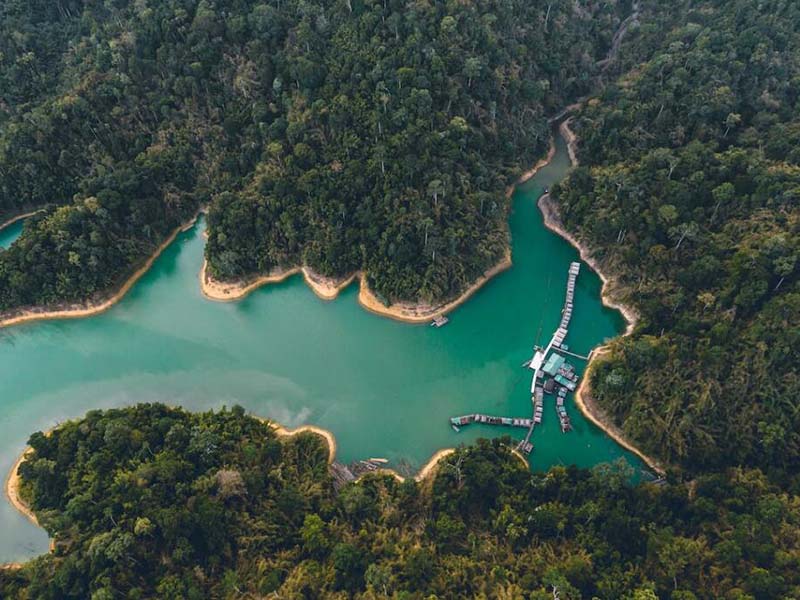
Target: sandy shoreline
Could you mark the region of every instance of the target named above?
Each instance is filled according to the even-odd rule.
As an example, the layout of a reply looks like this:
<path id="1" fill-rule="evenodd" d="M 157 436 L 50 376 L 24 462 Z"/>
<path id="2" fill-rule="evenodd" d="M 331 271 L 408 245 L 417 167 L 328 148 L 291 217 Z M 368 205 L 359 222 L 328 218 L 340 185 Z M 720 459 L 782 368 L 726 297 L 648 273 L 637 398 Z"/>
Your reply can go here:
<path id="1" fill-rule="evenodd" d="M 455 453 L 455 449 L 451 448 L 445 448 L 447 449 L 442 449 L 436 452 L 431 458 L 420 470 L 414 478 L 416 482 L 420 482 L 435 473 L 436 470 L 441 460 Z"/>
<path id="2" fill-rule="evenodd" d="M 369 287 L 366 278 L 361 274 L 358 300 L 360 305 L 369 312 L 398 321 L 409 323 L 425 323 L 437 317 L 452 311 L 465 302 L 494 277 L 512 266 L 511 252 L 509 247 L 501 261 L 488 270 L 470 285 L 463 293 L 453 300 L 437 305 L 398 303 L 387 306 L 382 303 Z"/>
<path id="3" fill-rule="evenodd" d="M 20 220 L 25 219 L 34 215 L 42 211 L 42 209 L 37 210 L 21 214 L 11 218 L 1 224 L 0 225 L 0 230 L 1 230 L 15 223 Z"/>
<path id="4" fill-rule="evenodd" d="M 546 156 L 538 161 L 534 166 L 523 173 L 513 185 L 509 186 L 506 193 L 507 198 L 510 198 L 513 194 L 517 186 L 521 185 L 529 180 L 538 173 L 538 171 L 547 166 L 551 162 L 557 151 L 556 146 L 555 139 L 552 135 L 550 138 L 548 152 Z"/>
<path id="5" fill-rule="evenodd" d="M 660 462 L 646 454 L 627 439 L 624 433 L 596 404 L 591 394 L 591 370 L 597 365 L 599 357 L 610 351 L 607 345 L 598 348 L 593 352 L 592 357 L 585 371 L 580 385 L 575 394 L 575 403 L 585 416 L 618 444 L 637 456 L 659 475 L 665 475 L 666 471 Z"/>
<path id="6" fill-rule="evenodd" d="M 315 273 L 307 266 L 297 266 L 286 269 L 278 269 L 252 279 L 226 282 L 215 280 L 208 273 L 205 259 L 199 275 L 200 284 L 203 295 L 210 300 L 227 302 L 240 300 L 262 286 L 281 282 L 301 272 L 306 283 L 318 297 L 324 300 L 334 300 L 338 294 L 355 280 L 359 279 L 359 289 L 358 302 L 366 310 L 380 316 L 407 323 L 415 324 L 424 323 L 450 312 L 465 302 L 491 279 L 513 265 L 510 245 L 501 260 L 479 277 L 455 299 L 432 305 L 428 304 L 399 302 L 388 306 L 381 302 L 370 288 L 365 275 L 361 270 L 341 279 L 326 277 Z M 510 198 L 517 186 L 529 180 L 542 168 L 549 164 L 556 152 L 555 140 L 551 138 L 548 154 L 520 176 L 515 184 L 507 189 L 506 195 Z"/>
<path id="7" fill-rule="evenodd" d="M 278 423 L 260 417 L 256 417 L 259 421 L 267 422 L 279 437 L 288 437 L 307 432 L 315 434 L 322 437 L 326 442 L 329 451 L 328 462 L 329 465 L 333 463 L 335 458 L 337 447 L 335 436 L 329 431 L 319 427 L 311 425 L 306 425 L 300 426 L 294 429 L 288 429 Z"/>
<path id="8" fill-rule="evenodd" d="M 601 299 L 604 305 L 620 312 L 626 320 L 626 329 L 623 335 L 626 336 L 632 333 L 638 321 L 638 316 L 633 308 L 612 298 L 614 281 L 605 274 L 587 246 L 565 229 L 558 213 L 558 209 L 549 194 L 544 194 L 537 203 L 542 213 L 545 226 L 566 240 L 578 250 L 582 261 L 598 274 L 602 282 Z M 591 359 L 585 370 L 581 383 L 575 394 L 575 402 L 583 415 L 621 446 L 637 456 L 656 472 L 663 475 L 666 471 L 659 461 L 647 455 L 630 441 L 623 432 L 596 404 L 591 396 L 590 375 L 599 358 L 607 352 L 607 346 L 601 346 L 593 350 Z"/>
<path id="9" fill-rule="evenodd" d="M 19 468 L 33 450 L 30 446 L 26 446 L 23 451 L 13 465 L 7 475 L 4 488 L 6 497 L 14 508 L 34 525 L 38 527 L 41 527 L 35 514 L 29 505 L 24 501 L 20 495 L 21 480 L 18 472 Z M 22 568 L 24 563 L 16 562 L 0 564 L 0 569 L 14 570 Z M 49 551 L 52 552 L 55 547 L 55 539 L 49 538 Z M 43 432 L 45 436 L 49 436 L 55 427 Z"/>
<path id="10" fill-rule="evenodd" d="M 318 297 L 324 300 L 332 300 L 360 274 L 355 273 L 343 279 L 337 279 L 323 276 L 314 272 L 308 267 L 295 267 L 288 269 L 276 269 L 267 274 L 251 280 L 224 282 L 213 279 L 208 272 L 208 263 L 205 258 L 199 276 L 202 293 L 207 299 L 220 302 L 229 302 L 241 300 L 260 287 L 268 284 L 281 282 L 301 272 L 306 283 Z"/>
<path id="11" fill-rule="evenodd" d="M 561 122 L 559 127 L 559 131 L 566 143 L 570 160 L 573 166 L 579 166 L 579 162 L 577 156 L 577 146 L 578 140 L 576 135 L 570 127 L 571 122 L 573 121 L 574 117 L 570 117 Z"/>
<path id="12" fill-rule="evenodd" d="M 37 518 L 27 503 L 20 497 L 20 486 L 21 482 L 18 472 L 20 466 L 26 459 L 28 455 L 32 452 L 32 448 L 27 447 L 18 458 L 7 475 L 5 486 L 6 496 L 14 508 L 36 526 L 40 526 Z"/>
<path id="13" fill-rule="evenodd" d="M 466 290 L 454 300 L 435 305 L 404 303 L 398 303 L 387 306 L 382 303 L 370 288 L 363 272 L 358 271 L 342 279 L 333 279 L 316 274 L 309 267 L 294 267 L 290 269 L 275 270 L 270 273 L 249 281 L 235 282 L 221 282 L 213 279 L 207 272 L 207 264 L 205 260 L 199 278 L 202 292 L 205 297 L 213 301 L 228 302 L 240 300 L 262 286 L 283 281 L 292 276 L 301 273 L 306 283 L 319 298 L 328 301 L 335 299 L 339 293 L 358 278 L 359 288 L 358 302 L 365 309 L 375 314 L 395 320 L 414 324 L 423 323 L 453 310 L 466 301 L 486 283 L 496 275 L 512 266 L 510 249 L 508 249 L 503 259 L 483 274 Z"/>
<path id="14" fill-rule="evenodd" d="M 268 423 L 279 437 L 290 437 L 301 433 L 308 432 L 321 436 L 325 440 L 329 450 L 328 465 L 334 463 L 337 447 L 336 439 L 333 433 L 320 427 L 311 425 L 305 425 L 292 429 L 288 429 L 277 423 L 261 417 L 254 417 L 263 422 Z M 421 482 L 432 475 L 435 471 L 438 464 L 442 459 L 454 453 L 455 448 L 444 448 L 436 452 L 420 469 L 414 477 L 414 481 Z M 391 476 L 401 482 L 405 481 L 405 478 L 392 468 L 385 467 L 361 475 L 356 480 L 373 473 L 379 473 Z"/>
<path id="15" fill-rule="evenodd" d="M 82 318 L 92 316 L 103 312 L 109 309 L 120 300 L 149 269 L 162 252 L 174 241 L 178 234 L 191 228 L 197 218 L 197 214 L 189 222 L 182 225 L 174 230 L 145 262 L 126 280 L 118 290 L 104 300 L 92 301 L 74 304 L 52 309 L 40 308 L 16 311 L 0 316 L 0 328 L 31 322 L 43 320 L 56 320 Z"/>

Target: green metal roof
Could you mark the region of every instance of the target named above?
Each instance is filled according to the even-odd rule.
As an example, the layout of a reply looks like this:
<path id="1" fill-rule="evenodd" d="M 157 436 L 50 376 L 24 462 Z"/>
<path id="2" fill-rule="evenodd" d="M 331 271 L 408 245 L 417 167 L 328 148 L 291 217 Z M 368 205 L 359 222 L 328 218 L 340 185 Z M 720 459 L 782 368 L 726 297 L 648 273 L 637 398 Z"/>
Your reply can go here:
<path id="1" fill-rule="evenodd" d="M 565 358 L 559 354 L 553 353 L 549 357 L 546 363 L 543 368 L 544 372 L 549 375 L 556 375 L 565 362 Z"/>

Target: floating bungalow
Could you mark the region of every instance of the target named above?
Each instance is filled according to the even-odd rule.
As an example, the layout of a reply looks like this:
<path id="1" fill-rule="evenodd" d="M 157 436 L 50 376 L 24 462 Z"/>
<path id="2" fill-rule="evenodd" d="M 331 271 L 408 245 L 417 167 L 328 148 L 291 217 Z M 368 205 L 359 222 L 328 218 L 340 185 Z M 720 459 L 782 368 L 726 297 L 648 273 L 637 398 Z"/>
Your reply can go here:
<path id="1" fill-rule="evenodd" d="M 434 318 L 431 323 L 432 327 L 440 328 L 449 323 L 449 318 L 445 316 L 441 315 Z"/>
<path id="2" fill-rule="evenodd" d="M 560 374 L 556 374 L 553 380 L 559 385 L 564 387 L 570 391 L 575 391 L 576 387 L 576 382 L 570 380 Z"/>
<path id="3" fill-rule="evenodd" d="M 542 369 L 544 373 L 551 376 L 555 376 L 564 366 L 567 360 L 562 356 L 554 352 L 550 356 L 545 364 Z"/>
<path id="4" fill-rule="evenodd" d="M 450 418 L 450 424 L 455 431 L 466 425 L 474 423 L 527 428 L 527 434 L 516 448 L 527 455 L 534 447 L 530 440 L 534 427 L 542 422 L 544 398 L 544 393 L 556 395 L 556 408 L 562 432 L 570 431 L 572 427 L 564 405 L 566 394 L 576 389 L 578 378 L 574 368 L 557 349 L 573 357 L 584 358 L 568 351 L 569 347 L 564 344 L 573 312 L 576 281 L 580 271 L 580 262 L 572 262 L 569 269 L 565 300 L 558 328 L 545 348 L 535 346 L 533 357 L 521 365 L 534 371 L 531 383 L 532 419 L 527 419 L 474 414 Z M 431 324 L 438 327 L 445 323 L 438 324 L 438 318 Z"/>
<path id="5" fill-rule="evenodd" d="M 459 428 L 472 423 L 525 428 L 529 428 L 533 423 L 532 419 L 509 417 L 502 417 L 480 414 L 471 414 L 463 416 L 453 417 L 450 420 L 451 425 L 457 432 Z"/>

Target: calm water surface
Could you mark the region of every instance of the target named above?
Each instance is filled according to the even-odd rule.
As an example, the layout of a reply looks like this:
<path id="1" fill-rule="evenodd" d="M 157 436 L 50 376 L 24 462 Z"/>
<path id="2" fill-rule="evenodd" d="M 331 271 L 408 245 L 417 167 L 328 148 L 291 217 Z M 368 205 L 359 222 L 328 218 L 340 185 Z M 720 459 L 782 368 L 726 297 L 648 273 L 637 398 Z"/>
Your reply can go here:
<path id="1" fill-rule="evenodd" d="M 198 410 L 241 404 L 252 412 L 291 426 L 312 422 L 336 434 L 339 460 L 386 456 L 394 467 L 406 462 L 419 467 L 438 449 L 508 432 L 521 439 L 524 432 L 472 425 L 457 434 L 449 427 L 448 417 L 474 411 L 511 416 L 530 416 L 530 372 L 519 365 L 531 355 L 534 342 L 546 343 L 559 321 L 569 263 L 578 257 L 573 247 L 545 229 L 535 203 L 544 188 L 561 179 L 569 165 L 561 142 L 555 160 L 515 194 L 511 222 L 514 267 L 494 279 L 451 316 L 451 324 L 441 329 L 403 324 L 369 314 L 357 305 L 357 285 L 350 286 L 333 302 L 321 302 L 297 276 L 279 285 L 265 286 L 239 303 L 213 303 L 202 298 L 197 277 L 203 258 L 203 223 L 178 238 L 121 302 L 104 314 L 82 320 L 42 322 L 0 330 L 0 472 L 6 473 L 32 432 L 81 415 L 89 409 L 158 401 Z M 642 464 L 585 420 L 573 404 L 567 406 L 576 430 L 564 436 L 559 429 L 552 398 L 545 405 L 544 424 L 535 431 L 532 468 L 541 470 L 557 463 L 588 466 L 625 457 L 638 469 Z M 622 330 L 622 316 L 601 306 L 599 278 L 585 267 L 577 283 L 575 310 L 567 343 L 581 355 Z M 14 511 L 7 502 L 0 502 L 0 561 L 19 560 L 47 550 L 47 536 Z"/>
<path id="2" fill-rule="evenodd" d="M 0 229 L 0 248 L 7 248 L 21 235 L 24 221 L 24 218 L 4 228 Z"/>

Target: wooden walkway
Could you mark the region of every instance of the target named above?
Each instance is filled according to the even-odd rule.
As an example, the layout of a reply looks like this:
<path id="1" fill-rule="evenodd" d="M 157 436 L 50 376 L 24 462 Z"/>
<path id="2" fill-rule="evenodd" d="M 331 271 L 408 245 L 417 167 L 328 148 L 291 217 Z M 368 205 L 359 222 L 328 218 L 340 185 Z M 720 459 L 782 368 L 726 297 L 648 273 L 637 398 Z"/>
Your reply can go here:
<path id="1" fill-rule="evenodd" d="M 456 427 L 462 427 L 473 423 L 526 428 L 530 427 L 532 423 L 532 419 L 509 417 L 500 417 L 476 413 L 458 417 L 454 417 L 450 419 L 452 425 Z"/>
<path id="2" fill-rule="evenodd" d="M 533 358 L 522 364 L 533 371 L 531 387 L 531 398 L 533 413 L 531 419 L 508 417 L 499 417 L 477 413 L 456 417 L 450 419 L 451 426 L 457 431 L 462 427 L 473 423 L 527 428 L 527 432 L 525 437 L 516 448 L 527 455 L 534 449 L 530 439 L 536 425 L 542 422 L 544 398 L 544 392 L 542 385 L 544 378 L 543 368 L 551 351 L 556 350 L 583 359 L 589 359 L 561 348 L 567 336 L 572 315 L 576 280 L 580 272 L 580 262 L 572 262 L 569 269 L 564 306 L 562 310 L 562 316 L 558 327 L 547 346 L 543 349 L 536 347 Z M 571 429 L 569 419 L 563 406 L 563 397 L 556 409 L 561 422 L 562 432 Z"/>
<path id="3" fill-rule="evenodd" d="M 544 350 L 535 350 L 534 356 L 529 363 L 529 368 L 534 371 L 531 384 L 531 399 L 533 407 L 533 417 L 531 425 L 525 439 L 519 443 L 518 449 L 523 452 L 529 452 L 532 447 L 530 439 L 536 424 L 541 422 L 541 407 L 543 395 L 540 379 L 543 379 L 542 367 L 546 362 L 549 354 L 554 349 L 571 354 L 573 354 L 560 349 L 568 334 L 569 326 L 573 312 L 575 286 L 577 278 L 580 272 L 580 262 L 572 262 L 569 269 L 564 306 L 562 310 L 562 317 L 558 328 L 553 335 L 550 341 Z"/>

